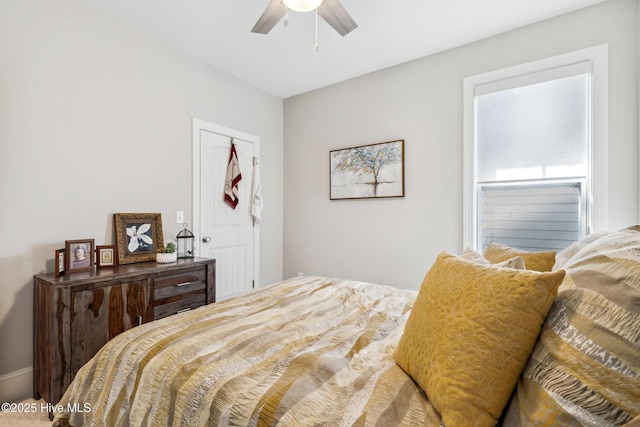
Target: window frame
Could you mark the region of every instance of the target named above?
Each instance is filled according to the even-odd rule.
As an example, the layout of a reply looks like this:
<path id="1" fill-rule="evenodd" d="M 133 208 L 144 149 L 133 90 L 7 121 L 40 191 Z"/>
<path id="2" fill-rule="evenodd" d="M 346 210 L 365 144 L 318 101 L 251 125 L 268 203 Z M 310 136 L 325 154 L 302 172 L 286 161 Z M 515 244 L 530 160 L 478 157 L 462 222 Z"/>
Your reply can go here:
<path id="1" fill-rule="evenodd" d="M 527 85 L 528 75 L 542 73 L 553 73 L 555 69 L 571 66 L 585 61 L 591 63 L 591 145 L 589 149 L 589 176 L 587 189 L 588 209 L 587 234 L 597 231 L 608 230 L 608 91 L 608 43 L 528 63 L 465 78 L 463 84 L 463 247 L 470 246 L 477 250 L 479 246 L 477 229 L 479 216 L 478 207 L 476 171 L 475 110 L 476 87 L 517 79 Z"/>

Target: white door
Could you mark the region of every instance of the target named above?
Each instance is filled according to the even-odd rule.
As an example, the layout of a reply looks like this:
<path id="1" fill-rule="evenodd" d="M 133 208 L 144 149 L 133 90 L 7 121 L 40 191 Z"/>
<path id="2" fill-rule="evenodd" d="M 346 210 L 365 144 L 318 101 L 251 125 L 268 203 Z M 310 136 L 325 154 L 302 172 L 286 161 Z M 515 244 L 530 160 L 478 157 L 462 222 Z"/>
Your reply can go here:
<path id="1" fill-rule="evenodd" d="M 194 120 L 194 224 L 194 232 L 199 243 L 198 252 L 200 256 L 216 259 L 216 300 L 219 301 L 245 292 L 256 286 L 257 266 L 257 231 L 250 213 L 250 207 L 253 173 L 253 161 L 257 154 L 257 138 L 229 129 Z M 239 201 L 235 209 L 224 202 L 224 187 L 232 140 L 235 145 L 242 179 L 239 183 Z"/>

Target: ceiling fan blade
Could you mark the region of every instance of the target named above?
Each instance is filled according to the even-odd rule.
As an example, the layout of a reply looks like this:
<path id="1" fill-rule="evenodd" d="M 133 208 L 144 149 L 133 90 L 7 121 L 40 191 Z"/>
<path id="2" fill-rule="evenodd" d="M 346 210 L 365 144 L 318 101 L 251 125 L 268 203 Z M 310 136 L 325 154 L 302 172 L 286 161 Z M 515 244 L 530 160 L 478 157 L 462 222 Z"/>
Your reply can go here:
<path id="1" fill-rule="evenodd" d="M 324 0 L 317 10 L 318 15 L 322 18 L 341 35 L 344 36 L 354 30 L 358 26 L 346 10 L 342 5 L 339 0 Z"/>
<path id="2" fill-rule="evenodd" d="M 263 34 L 267 34 L 286 14 L 287 8 L 282 0 L 271 0 L 270 4 L 269 4 L 252 29 L 251 32 Z"/>

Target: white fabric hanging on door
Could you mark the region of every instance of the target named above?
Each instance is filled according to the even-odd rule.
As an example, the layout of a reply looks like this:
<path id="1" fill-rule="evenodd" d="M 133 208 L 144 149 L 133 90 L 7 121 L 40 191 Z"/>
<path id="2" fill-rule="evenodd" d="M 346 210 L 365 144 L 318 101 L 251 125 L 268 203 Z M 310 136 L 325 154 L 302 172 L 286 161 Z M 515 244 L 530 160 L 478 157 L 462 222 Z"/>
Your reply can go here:
<path id="1" fill-rule="evenodd" d="M 231 148 L 230 155 L 227 167 L 224 195 L 225 202 L 233 209 L 235 209 L 239 201 L 239 195 L 238 184 L 242 178 L 241 172 L 239 167 L 239 163 L 235 146 L 232 137 L 231 142 Z"/>
<path id="2" fill-rule="evenodd" d="M 258 159 L 254 157 L 253 166 L 253 188 L 252 193 L 251 214 L 255 221 L 261 221 L 261 213 L 263 206 L 263 199 L 262 188 L 260 179 Z"/>

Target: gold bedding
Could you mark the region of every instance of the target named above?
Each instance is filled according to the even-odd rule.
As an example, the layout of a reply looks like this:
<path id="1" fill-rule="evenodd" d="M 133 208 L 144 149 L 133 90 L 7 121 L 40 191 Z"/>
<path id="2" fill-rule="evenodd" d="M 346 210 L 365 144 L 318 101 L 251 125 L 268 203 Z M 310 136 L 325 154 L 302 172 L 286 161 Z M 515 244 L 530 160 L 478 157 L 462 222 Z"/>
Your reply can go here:
<path id="1" fill-rule="evenodd" d="M 101 426 L 155 425 L 160 426 L 265 426 L 270 425 L 293 426 L 322 425 L 326 426 L 403 425 L 439 426 L 442 420 L 412 379 L 395 364 L 393 356 L 417 292 L 360 282 L 313 277 L 291 279 L 238 297 L 137 327 L 117 336 L 80 370 L 58 406 L 70 410 L 55 414 L 54 425 Z M 90 411 L 73 411 L 74 408 L 90 408 Z"/>

